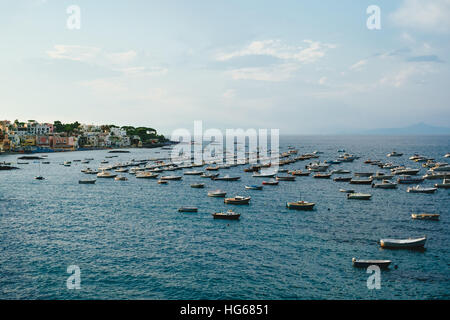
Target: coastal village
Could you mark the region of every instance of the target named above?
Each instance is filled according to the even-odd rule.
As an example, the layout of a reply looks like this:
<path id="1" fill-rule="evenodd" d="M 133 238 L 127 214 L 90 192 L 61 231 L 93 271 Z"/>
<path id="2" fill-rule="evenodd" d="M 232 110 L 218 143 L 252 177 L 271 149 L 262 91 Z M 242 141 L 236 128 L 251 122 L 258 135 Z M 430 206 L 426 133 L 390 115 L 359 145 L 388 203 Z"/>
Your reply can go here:
<path id="1" fill-rule="evenodd" d="M 163 135 L 159 135 L 154 128 L 125 126 L 81 124 L 77 122 L 66 124 L 56 121 L 53 123 L 42 123 L 32 120 L 25 122 L 4 120 L 0 122 L 0 153 L 7 153 L 13 152 L 22 153 L 46 152 L 63 151 L 88 150 L 114 148 L 137 147 L 157 147 L 167 143 L 167 139 Z"/>

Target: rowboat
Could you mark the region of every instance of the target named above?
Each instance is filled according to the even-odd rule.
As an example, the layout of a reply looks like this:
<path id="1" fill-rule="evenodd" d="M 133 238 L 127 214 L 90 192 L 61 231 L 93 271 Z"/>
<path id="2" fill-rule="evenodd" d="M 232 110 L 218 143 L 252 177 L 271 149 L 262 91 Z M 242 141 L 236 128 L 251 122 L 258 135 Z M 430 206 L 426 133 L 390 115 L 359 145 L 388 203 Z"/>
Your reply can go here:
<path id="1" fill-rule="evenodd" d="M 204 188 L 205 184 L 203 183 L 198 183 L 196 184 L 191 184 L 190 186 L 193 188 Z"/>
<path id="2" fill-rule="evenodd" d="M 262 184 L 265 185 L 278 185 L 279 183 L 279 182 L 275 180 L 270 180 L 272 181 L 263 181 Z"/>
<path id="3" fill-rule="evenodd" d="M 367 268 L 370 266 L 375 265 L 379 267 L 380 269 L 384 269 L 388 268 L 391 263 L 391 261 L 389 260 L 357 260 L 356 258 L 352 258 L 352 262 L 354 267 L 363 268 Z"/>
<path id="4" fill-rule="evenodd" d="M 209 166 L 204 169 L 210 171 L 215 171 L 219 170 L 219 167 L 218 166 L 212 167 L 213 166 Z"/>
<path id="5" fill-rule="evenodd" d="M 276 179 L 278 181 L 295 181 L 295 176 L 277 176 Z"/>
<path id="6" fill-rule="evenodd" d="M 95 184 L 96 180 L 97 179 L 82 179 L 84 180 L 79 180 L 79 184 Z"/>
<path id="7" fill-rule="evenodd" d="M 231 210 L 226 211 L 228 212 L 222 212 L 214 213 L 212 214 L 215 220 L 216 219 L 220 219 L 233 220 L 237 220 L 240 218 L 240 214 L 236 213 Z"/>
<path id="8" fill-rule="evenodd" d="M 414 213 L 411 215 L 412 219 L 423 220 L 438 220 L 440 219 L 440 215 L 438 214 L 429 214 L 425 213 L 419 214 L 414 214 Z"/>
<path id="9" fill-rule="evenodd" d="M 208 196 L 213 197 L 225 197 L 226 193 L 225 191 L 219 190 L 213 190 L 215 191 L 210 191 L 208 192 Z"/>
<path id="10" fill-rule="evenodd" d="M 115 172 L 120 173 L 124 173 L 128 172 L 129 169 L 125 168 L 118 168 L 120 169 L 116 169 Z"/>
<path id="11" fill-rule="evenodd" d="M 333 179 L 333 181 L 338 182 L 348 182 L 352 180 L 352 177 L 337 177 Z"/>
<path id="12" fill-rule="evenodd" d="M 397 187 L 397 183 L 391 182 L 388 180 L 383 180 L 382 183 L 377 184 L 375 183 L 372 184 L 372 188 L 392 189 L 398 188 Z"/>
<path id="13" fill-rule="evenodd" d="M 199 176 L 202 178 L 209 178 L 211 179 L 219 176 L 218 172 L 217 174 L 211 174 L 203 173 L 203 174 Z"/>
<path id="14" fill-rule="evenodd" d="M 198 212 L 198 208 L 196 207 L 182 207 L 178 209 L 178 212 Z"/>
<path id="15" fill-rule="evenodd" d="M 44 180 L 46 179 L 42 176 L 37 176 L 33 179 L 40 180 Z"/>
<path id="16" fill-rule="evenodd" d="M 355 193 L 355 190 L 351 189 L 341 189 L 338 191 L 345 193 Z"/>
<path id="17" fill-rule="evenodd" d="M 116 181 L 127 181 L 128 179 L 127 177 L 123 176 L 118 176 L 113 179 Z"/>
<path id="18" fill-rule="evenodd" d="M 296 202 L 288 202 L 287 201 L 286 206 L 288 209 L 301 210 L 312 210 L 315 204 L 315 203 L 308 202 L 302 201 L 298 201 Z"/>
<path id="19" fill-rule="evenodd" d="M 386 248 L 404 248 L 408 249 L 413 248 L 417 248 L 424 247 L 426 241 L 426 237 L 420 237 L 422 238 L 408 239 L 381 239 L 380 242 L 381 247 Z"/>
<path id="20" fill-rule="evenodd" d="M 434 193 L 437 189 L 436 187 L 426 188 L 421 187 L 418 185 L 414 187 L 411 187 L 407 188 L 407 192 L 412 193 Z"/>
<path id="21" fill-rule="evenodd" d="M 355 193 L 348 193 L 347 195 L 347 199 L 351 199 L 364 200 L 369 200 L 371 198 L 371 194 Z"/>
<path id="22" fill-rule="evenodd" d="M 249 204 L 251 197 L 235 196 L 237 197 L 232 198 L 228 198 L 224 199 L 224 203 L 229 204 L 241 205 L 245 204 Z"/>
<path id="23" fill-rule="evenodd" d="M 249 185 L 251 186 L 246 185 L 245 188 L 245 189 L 252 190 L 262 190 L 263 188 L 262 186 L 256 185 Z"/>
<path id="24" fill-rule="evenodd" d="M 168 184 L 168 181 L 166 180 L 158 180 L 158 184 Z"/>
<path id="25" fill-rule="evenodd" d="M 342 169 L 338 169 L 336 170 L 332 170 L 331 173 L 334 174 L 347 174 L 351 173 L 351 171 Z"/>

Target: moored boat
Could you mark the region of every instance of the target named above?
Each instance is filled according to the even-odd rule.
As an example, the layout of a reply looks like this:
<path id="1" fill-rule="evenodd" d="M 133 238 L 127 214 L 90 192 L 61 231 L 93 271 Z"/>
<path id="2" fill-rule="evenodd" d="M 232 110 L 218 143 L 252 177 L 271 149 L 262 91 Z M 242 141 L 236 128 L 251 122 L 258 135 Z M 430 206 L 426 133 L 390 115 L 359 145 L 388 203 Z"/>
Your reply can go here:
<path id="1" fill-rule="evenodd" d="M 182 207 L 178 209 L 178 212 L 198 212 L 198 208 L 196 207 Z"/>
<path id="2" fill-rule="evenodd" d="M 333 179 L 333 181 L 338 182 L 348 182 L 352 180 L 352 177 L 337 177 Z"/>
<path id="3" fill-rule="evenodd" d="M 315 203 L 303 201 L 298 201 L 296 202 L 288 202 L 287 201 L 286 206 L 288 209 L 301 210 L 311 210 L 314 208 L 315 204 Z"/>
<path id="4" fill-rule="evenodd" d="M 357 193 L 348 193 L 347 195 L 347 199 L 365 200 L 370 200 L 372 195 L 371 194 Z"/>
<path id="5" fill-rule="evenodd" d="M 398 183 L 401 184 L 412 184 L 420 182 L 421 182 L 425 179 L 422 177 L 412 177 L 408 175 L 401 175 L 397 180 Z"/>
<path id="6" fill-rule="evenodd" d="M 372 183 L 372 188 L 392 189 L 398 188 L 397 187 L 397 183 L 392 182 L 388 180 L 383 180 L 382 183 Z"/>
<path id="7" fill-rule="evenodd" d="M 279 181 L 295 181 L 295 176 L 276 176 L 276 180 Z"/>
<path id="8" fill-rule="evenodd" d="M 414 187 L 409 187 L 407 188 L 407 192 L 412 193 L 433 193 L 438 189 L 435 187 L 427 188 L 421 187 L 418 185 Z"/>
<path id="9" fill-rule="evenodd" d="M 420 237 L 422 238 L 418 238 L 412 239 L 413 238 L 405 239 L 381 239 L 380 242 L 381 247 L 386 248 L 403 248 L 407 249 L 424 247 L 427 238 L 425 237 Z"/>
<path id="10" fill-rule="evenodd" d="M 395 151 L 392 152 L 388 154 L 387 153 L 387 157 L 399 157 L 403 155 L 403 153 L 399 153 Z"/>
<path id="11" fill-rule="evenodd" d="M 247 185 L 246 184 L 245 189 L 252 190 L 262 190 L 263 188 L 262 186 L 256 185 Z"/>
<path id="12" fill-rule="evenodd" d="M 97 174 L 98 179 L 99 178 L 114 178 L 118 175 L 112 173 L 108 171 L 102 171 Z"/>
<path id="13" fill-rule="evenodd" d="M 358 184 L 362 185 L 363 184 L 368 185 L 372 183 L 372 179 L 354 179 L 352 178 L 349 183 L 352 184 Z"/>
<path id="14" fill-rule="evenodd" d="M 240 218 L 240 214 L 236 213 L 231 210 L 226 211 L 228 212 L 222 212 L 214 213 L 212 214 L 215 220 L 216 219 L 220 219 L 233 220 L 237 220 Z"/>
<path id="15" fill-rule="evenodd" d="M 331 173 L 318 173 L 313 176 L 315 178 L 325 179 L 329 179 L 331 177 Z"/>
<path id="16" fill-rule="evenodd" d="M 232 177 L 228 175 L 226 175 L 222 177 L 213 177 L 210 179 L 217 181 L 236 181 L 240 179 L 240 177 L 238 176 Z"/>
<path id="17" fill-rule="evenodd" d="M 113 179 L 116 181 L 127 181 L 128 179 L 127 177 L 123 176 L 118 176 Z"/>
<path id="18" fill-rule="evenodd" d="M 279 182 L 275 180 L 272 180 L 268 181 L 263 181 L 262 184 L 265 185 L 278 185 L 279 183 Z"/>
<path id="19" fill-rule="evenodd" d="M 94 184 L 96 183 L 96 179 L 81 179 L 83 180 L 79 180 L 79 184 Z"/>
<path id="20" fill-rule="evenodd" d="M 443 179 L 443 182 L 440 184 L 435 184 L 436 189 L 437 188 L 441 188 L 446 189 L 450 188 L 450 179 Z"/>
<path id="21" fill-rule="evenodd" d="M 435 221 L 440 219 L 440 215 L 438 214 L 420 213 L 415 213 L 411 214 L 412 219 L 423 220 L 435 220 Z"/>
<path id="22" fill-rule="evenodd" d="M 208 196 L 213 197 L 225 197 L 227 193 L 227 192 L 220 190 L 213 190 L 215 191 L 210 191 L 208 192 Z"/>
<path id="23" fill-rule="evenodd" d="M 237 196 L 233 197 L 235 198 L 228 198 L 224 199 L 224 203 L 229 204 L 241 205 L 245 204 L 249 204 L 251 197 Z"/>
<path id="24" fill-rule="evenodd" d="M 354 258 L 352 258 L 352 263 L 354 267 L 363 268 L 367 268 L 370 266 L 375 265 L 379 267 L 380 269 L 384 269 L 388 268 L 391 263 L 391 260 L 362 260 Z"/>
<path id="25" fill-rule="evenodd" d="M 193 188 L 204 188 L 205 184 L 203 183 L 195 183 L 197 184 L 192 184 L 190 185 L 192 189 Z"/>
<path id="26" fill-rule="evenodd" d="M 176 176 L 170 175 L 172 176 L 164 176 L 159 179 L 163 180 L 182 180 L 182 176 Z"/>

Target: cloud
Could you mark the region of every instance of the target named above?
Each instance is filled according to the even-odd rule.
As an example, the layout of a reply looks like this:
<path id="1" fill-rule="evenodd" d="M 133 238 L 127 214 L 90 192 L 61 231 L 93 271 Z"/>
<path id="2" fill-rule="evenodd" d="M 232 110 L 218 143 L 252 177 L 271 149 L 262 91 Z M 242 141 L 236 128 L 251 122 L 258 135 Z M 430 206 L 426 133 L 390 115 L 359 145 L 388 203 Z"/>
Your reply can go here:
<path id="1" fill-rule="evenodd" d="M 324 77 L 320 78 L 318 82 L 320 85 L 324 85 L 326 83 L 327 79 L 327 77 Z"/>
<path id="2" fill-rule="evenodd" d="M 100 48 L 83 46 L 75 45 L 54 45 L 54 49 L 46 52 L 49 57 L 53 59 L 64 59 L 76 61 L 85 61 L 83 62 L 89 61 L 97 57 L 101 50 Z"/>
<path id="3" fill-rule="evenodd" d="M 157 67 L 150 67 L 152 68 L 144 67 L 130 67 L 126 68 L 117 69 L 125 75 L 128 76 L 153 76 L 164 75 L 168 73 L 168 69 L 167 68 Z"/>
<path id="4" fill-rule="evenodd" d="M 348 69 L 353 70 L 361 70 L 362 68 L 362 67 L 366 65 L 368 61 L 366 59 L 362 59 L 364 60 L 361 60 L 354 64 Z"/>
<path id="5" fill-rule="evenodd" d="M 263 67 L 241 68 L 225 72 L 228 74 L 235 80 L 251 80 L 264 81 L 279 82 L 288 80 L 292 77 L 293 73 L 299 69 L 299 66 L 294 64 L 285 64 L 281 65 L 276 65 L 267 67 Z"/>
<path id="6" fill-rule="evenodd" d="M 227 90 L 223 93 L 223 97 L 229 99 L 231 99 L 235 97 L 236 93 L 234 89 L 229 89 Z"/>
<path id="7" fill-rule="evenodd" d="M 133 61 L 136 57 L 137 55 L 136 51 L 132 50 L 129 51 L 116 53 L 114 53 L 106 54 L 107 59 L 112 63 L 121 65 L 122 64 L 128 64 Z"/>
<path id="8" fill-rule="evenodd" d="M 393 86 L 397 88 L 404 86 L 408 82 L 412 80 L 415 76 L 420 75 L 421 82 L 423 80 L 426 74 L 433 72 L 429 64 L 424 65 L 415 64 L 414 65 L 410 65 L 403 68 L 390 75 L 384 77 L 380 79 L 379 84 L 384 85 Z"/>
<path id="9" fill-rule="evenodd" d="M 327 49 L 331 48 L 335 48 L 335 45 L 321 43 L 317 41 L 305 40 L 304 41 L 308 46 L 304 48 L 300 46 L 290 46 L 285 44 L 280 40 L 270 40 L 254 41 L 244 48 L 230 53 L 220 53 L 216 56 L 216 60 L 221 61 L 226 61 L 238 57 L 257 55 L 263 55 L 275 57 L 282 60 L 292 60 L 304 63 L 311 63 L 323 57 Z"/>
<path id="10" fill-rule="evenodd" d="M 438 57 L 439 56 L 433 55 L 423 55 L 421 56 L 416 56 L 408 58 L 407 61 L 412 62 L 431 62 L 441 63 L 445 62 Z"/>
<path id="11" fill-rule="evenodd" d="M 220 53 L 215 57 L 217 61 L 223 62 L 238 58 L 247 57 L 264 56 L 278 59 L 269 65 L 252 67 L 246 66 L 236 68 L 226 73 L 236 80 L 252 80 L 277 82 L 289 80 L 293 75 L 302 65 L 313 63 L 325 56 L 327 50 L 336 47 L 335 45 L 323 43 L 318 41 L 306 40 L 302 41 L 307 45 L 305 47 L 288 45 L 280 40 L 268 39 L 270 40 L 254 41 L 242 49 L 227 53 Z"/>
<path id="12" fill-rule="evenodd" d="M 404 0 L 401 6 L 390 17 L 393 22 L 399 26 L 432 33 L 446 33 L 450 32 L 450 19 L 448 18 L 450 15 L 450 0 L 435 0 L 431 1 L 417 0 Z"/>

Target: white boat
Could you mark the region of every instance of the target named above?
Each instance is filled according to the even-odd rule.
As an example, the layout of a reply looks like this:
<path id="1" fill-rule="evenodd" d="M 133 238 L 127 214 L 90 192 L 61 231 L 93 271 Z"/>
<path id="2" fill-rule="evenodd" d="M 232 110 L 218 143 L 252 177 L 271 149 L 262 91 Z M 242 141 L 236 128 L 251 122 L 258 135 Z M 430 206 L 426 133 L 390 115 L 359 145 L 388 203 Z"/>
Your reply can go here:
<path id="1" fill-rule="evenodd" d="M 141 171 L 143 172 L 137 172 L 136 174 L 136 178 L 143 179 L 156 179 L 158 176 L 159 175 L 151 172 L 145 171 Z"/>
<path id="2" fill-rule="evenodd" d="M 194 170 L 195 171 L 188 171 L 184 172 L 184 175 L 200 175 L 204 173 L 202 171 L 198 171 Z"/>
<path id="3" fill-rule="evenodd" d="M 412 193 L 434 193 L 437 189 L 436 187 L 426 188 L 421 187 L 418 185 L 414 187 L 409 187 L 407 190 L 407 192 Z"/>
<path id="4" fill-rule="evenodd" d="M 372 265 L 376 265 L 377 266 L 381 268 L 379 269 L 384 269 L 388 268 L 391 263 L 391 260 L 362 260 L 354 258 L 352 258 L 352 263 L 354 267 L 363 268 L 367 268 Z"/>
<path id="5" fill-rule="evenodd" d="M 392 182 L 388 180 L 383 180 L 382 183 L 378 184 L 374 183 L 372 184 L 372 188 L 392 189 L 398 188 L 397 187 L 397 183 Z"/>
<path id="6" fill-rule="evenodd" d="M 170 176 L 164 176 L 159 179 L 163 180 L 182 180 L 182 176 L 176 176 L 172 175 Z"/>
<path id="7" fill-rule="evenodd" d="M 422 238 L 418 238 L 412 239 L 413 238 L 405 239 L 381 239 L 380 242 L 381 247 L 386 248 L 415 248 L 424 247 L 426 241 L 426 237 L 420 237 Z"/>
<path id="8" fill-rule="evenodd" d="M 449 158 L 450 157 L 450 153 L 448 153 L 444 155 L 445 158 Z"/>
<path id="9" fill-rule="evenodd" d="M 393 169 L 391 170 L 394 175 L 416 175 L 420 170 L 421 169 L 403 168 L 399 168 L 397 169 Z"/>
<path id="10" fill-rule="evenodd" d="M 270 178 L 274 177 L 276 173 L 255 173 L 251 176 L 253 177 L 258 178 Z"/>
<path id="11" fill-rule="evenodd" d="M 376 174 L 371 176 L 370 178 L 373 180 L 384 180 L 393 178 L 393 175 L 387 174 L 381 172 L 377 172 Z"/>
<path id="12" fill-rule="evenodd" d="M 101 171 L 103 172 L 99 172 L 97 175 L 98 178 L 115 178 L 117 175 L 107 171 Z"/>
<path id="13" fill-rule="evenodd" d="M 389 157 L 399 157 L 403 155 L 403 153 L 398 153 L 394 151 L 390 153 L 386 156 Z"/>
<path id="14" fill-rule="evenodd" d="M 113 179 L 116 181 L 127 181 L 128 179 L 127 177 L 123 176 L 118 176 Z"/>
<path id="15" fill-rule="evenodd" d="M 440 172 L 445 171 L 450 172 L 450 165 L 446 164 L 444 165 L 438 165 L 430 169 L 431 171 L 436 172 Z"/>
<path id="16" fill-rule="evenodd" d="M 224 196 L 228 193 L 227 192 L 220 190 L 213 190 L 215 191 L 210 191 L 208 192 L 208 196 L 213 197 L 226 197 Z"/>
<path id="17" fill-rule="evenodd" d="M 356 193 L 348 193 L 347 195 L 347 199 L 367 200 L 371 199 L 372 194 Z"/>

